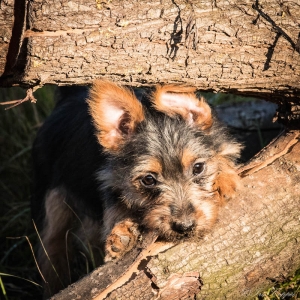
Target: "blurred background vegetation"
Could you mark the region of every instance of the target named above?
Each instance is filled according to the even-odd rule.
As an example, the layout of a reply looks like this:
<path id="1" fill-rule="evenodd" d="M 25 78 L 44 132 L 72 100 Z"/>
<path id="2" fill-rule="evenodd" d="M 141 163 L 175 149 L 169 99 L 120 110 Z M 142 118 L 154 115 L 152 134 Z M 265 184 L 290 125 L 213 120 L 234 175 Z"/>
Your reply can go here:
<path id="1" fill-rule="evenodd" d="M 25 102 L 20 105 L 8 110 L 4 110 L 4 106 L 0 106 L 0 195 L 1 199 L 0 220 L 0 276 L 2 283 L 0 290 L 0 299 L 39 299 L 41 296 L 42 288 L 24 279 L 39 283 L 41 282 L 28 241 L 34 246 L 36 243 L 37 237 L 32 227 L 30 208 L 30 200 L 32 180 L 31 171 L 31 147 L 36 133 L 43 121 L 50 113 L 54 106 L 54 97 L 55 87 L 51 86 L 46 86 L 36 92 L 35 97 L 40 100 L 35 104 L 29 102 Z M 9 88 L 5 89 L 0 89 L 0 102 L 25 98 L 26 92 L 20 88 Z M 12 277 L 7 275 L 17 276 L 21 278 Z"/>
<path id="2" fill-rule="evenodd" d="M 1 200 L 0 217 L 0 299 L 39 299 L 42 295 L 41 278 L 37 270 L 31 248 L 36 244 L 37 236 L 32 225 L 30 210 L 30 199 L 32 182 L 31 169 L 31 146 L 38 129 L 54 107 L 55 86 L 45 86 L 34 93 L 38 103 L 25 102 L 11 109 L 5 110 L 4 106 L 0 106 L 0 193 Z M 244 161 L 252 156 L 282 130 L 280 126 L 263 129 L 259 125 L 241 129 L 237 128 L 231 128 L 232 132 L 245 142 L 247 147 L 244 153 Z M 300 299 L 300 269 L 292 278 L 284 278 L 279 282 L 274 282 L 274 287 L 258 295 L 256 299 Z M 226 106 L 238 103 L 243 103 L 257 100 L 253 99 L 221 94 L 204 94 L 209 100 L 212 105 Z M 21 99 L 27 95 L 21 88 L 8 88 L 0 90 L 0 102 Z"/>

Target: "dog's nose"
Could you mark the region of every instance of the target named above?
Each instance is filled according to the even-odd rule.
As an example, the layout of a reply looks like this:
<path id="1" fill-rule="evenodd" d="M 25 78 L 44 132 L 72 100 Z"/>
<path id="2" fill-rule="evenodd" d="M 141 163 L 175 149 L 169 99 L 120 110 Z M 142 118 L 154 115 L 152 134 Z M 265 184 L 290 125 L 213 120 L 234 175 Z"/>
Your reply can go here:
<path id="1" fill-rule="evenodd" d="M 192 231 L 195 225 L 193 221 L 192 220 L 188 220 L 184 222 L 174 222 L 173 225 L 173 230 L 174 230 L 179 233 L 182 234 Z"/>

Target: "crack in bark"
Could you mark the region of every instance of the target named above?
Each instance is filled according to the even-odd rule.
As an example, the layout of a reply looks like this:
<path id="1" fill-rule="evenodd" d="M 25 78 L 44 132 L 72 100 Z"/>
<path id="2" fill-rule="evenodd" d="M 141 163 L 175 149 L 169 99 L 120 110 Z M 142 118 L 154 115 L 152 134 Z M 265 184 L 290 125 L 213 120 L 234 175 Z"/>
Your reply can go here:
<path id="1" fill-rule="evenodd" d="M 268 22 L 271 24 L 275 32 L 279 33 L 289 42 L 293 49 L 299 53 L 300 54 L 298 47 L 296 47 L 296 43 L 294 43 L 291 37 L 281 28 L 277 25 L 273 19 L 260 8 L 261 7 L 258 0 L 255 1 L 255 4 L 252 5 L 253 9 L 255 9 L 259 14 L 261 16 Z"/>
<path id="2" fill-rule="evenodd" d="M 26 24 L 27 1 L 19 0 L 15 0 L 14 11 L 14 21 L 12 31 L 12 35 L 10 40 L 6 58 L 6 63 L 5 65 L 3 74 L 5 75 L 9 75 L 12 71 L 13 67 L 16 65 L 21 48 L 22 44 L 22 34 Z"/>
<path id="3" fill-rule="evenodd" d="M 300 54 L 300 33 L 299 31 L 298 38 L 295 48 L 296 46 L 296 52 L 297 50 Z"/>
<path id="4" fill-rule="evenodd" d="M 265 71 L 269 69 L 270 68 L 270 64 L 275 48 L 278 41 L 281 35 L 280 31 L 279 33 L 278 31 L 277 33 L 274 40 L 272 45 L 270 46 L 266 55 L 267 59 L 264 65 L 263 71 Z"/>
<path id="5" fill-rule="evenodd" d="M 90 27 L 92 28 L 76 29 L 65 30 L 47 31 L 36 31 L 33 29 L 26 30 L 23 36 L 23 38 L 36 37 L 56 36 L 65 36 L 69 34 L 81 34 L 85 32 L 93 31 L 99 28 L 97 27 Z"/>
<path id="6" fill-rule="evenodd" d="M 172 1 L 172 3 L 176 6 L 178 10 L 178 14 L 175 19 L 174 21 L 173 28 L 173 32 L 171 33 L 170 44 L 170 50 L 169 57 L 174 61 L 175 57 L 176 58 L 179 48 L 178 44 L 182 41 L 183 28 L 181 14 L 181 10 L 178 4 L 173 0 Z M 180 28 L 177 32 L 178 26 L 180 26 Z M 173 57 L 172 55 L 173 53 Z"/>
<path id="7" fill-rule="evenodd" d="M 192 11 L 189 16 L 188 19 L 186 29 L 186 37 L 185 44 L 188 50 L 188 52 L 191 47 L 193 50 L 197 50 L 198 37 L 198 33 L 197 22 L 194 13 L 194 11 Z"/>
<path id="8" fill-rule="evenodd" d="M 212 11 L 214 8 L 218 8 L 217 3 L 217 1 L 216 0 L 212 0 L 211 3 Z"/>

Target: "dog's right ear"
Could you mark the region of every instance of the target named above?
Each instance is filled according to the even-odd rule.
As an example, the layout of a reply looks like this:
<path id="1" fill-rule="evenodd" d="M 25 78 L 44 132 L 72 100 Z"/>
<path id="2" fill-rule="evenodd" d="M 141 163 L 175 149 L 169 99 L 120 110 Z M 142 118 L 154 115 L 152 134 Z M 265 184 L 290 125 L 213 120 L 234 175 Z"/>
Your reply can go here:
<path id="1" fill-rule="evenodd" d="M 96 129 L 99 142 L 108 152 L 118 152 L 124 142 L 134 131 L 137 124 L 144 120 L 144 114 L 142 105 L 135 96 L 133 92 L 126 88 L 108 81 L 96 80 L 91 89 L 87 102 L 89 106 L 89 111 Z"/>

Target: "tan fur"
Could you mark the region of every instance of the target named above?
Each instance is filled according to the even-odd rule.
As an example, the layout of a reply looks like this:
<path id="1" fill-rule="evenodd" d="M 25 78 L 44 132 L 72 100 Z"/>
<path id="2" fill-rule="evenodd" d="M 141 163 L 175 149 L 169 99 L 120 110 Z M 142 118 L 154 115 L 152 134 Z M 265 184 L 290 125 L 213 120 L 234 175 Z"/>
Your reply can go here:
<path id="1" fill-rule="evenodd" d="M 128 133 L 132 134 L 136 125 L 144 119 L 144 115 L 142 106 L 133 93 L 129 89 L 120 86 L 111 82 L 100 80 L 96 80 L 91 89 L 88 102 L 90 113 L 93 119 L 94 124 L 98 132 L 97 136 L 101 145 L 106 149 L 117 152 L 124 141 L 124 136 L 120 130 L 120 122 L 125 122 L 128 129 Z M 113 115 L 106 114 L 109 109 L 114 113 L 120 113 L 120 117 L 116 120 L 112 121 Z"/>
<path id="2" fill-rule="evenodd" d="M 105 259 L 106 262 L 121 257 L 136 244 L 137 240 L 139 236 L 138 225 L 130 219 L 125 219 L 115 225 L 106 240 L 105 247 L 106 254 Z"/>
<path id="3" fill-rule="evenodd" d="M 157 199 L 145 216 L 143 223 L 149 229 L 160 232 L 163 236 L 169 240 L 173 240 L 175 241 L 183 237 L 172 229 L 172 224 L 178 222 L 180 223 L 190 219 L 195 225 L 195 230 L 185 235 L 195 238 L 199 237 L 200 232 L 211 229 L 216 219 L 219 206 L 219 202 L 217 193 L 213 192 L 213 181 L 208 186 L 208 190 L 194 183 L 187 183 L 183 185 L 179 184 L 175 188 L 171 189 L 167 188 L 172 184 L 163 179 L 166 183 L 166 189 L 162 188 L 164 191 L 158 200 Z M 170 209 L 172 205 L 176 206 L 177 214 L 173 216 Z M 189 203 L 193 204 L 193 212 L 189 211 Z M 210 180 L 214 179 L 213 175 L 209 176 Z"/>
<path id="4" fill-rule="evenodd" d="M 240 178 L 237 173 L 236 171 L 236 167 L 230 162 L 225 158 L 221 156 L 217 156 L 216 159 L 218 160 L 219 164 L 219 169 L 215 182 L 215 189 L 218 191 L 220 199 L 220 204 L 222 205 L 224 204 L 226 199 L 233 198 L 235 194 L 236 190 L 240 185 Z"/>
<path id="5" fill-rule="evenodd" d="M 197 99 L 195 95 L 196 88 L 192 87 L 185 86 L 167 85 L 162 86 L 158 85 L 155 91 L 152 96 L 152 101 L 156 109 L 167 114 L 168 115 L 173 117 L 177 114 L 182 116 L 185 119 L 192 124 L 194 124 L 198 127 L 203 130 L 210 128 L 213 123 L 210 106 L 206 103 L 204 98 Z M 176 98 L 177 96 L 182 98 L 182 104 L 178 104 L 179 101 L 175 101 L 171 98 L 175 96 Z M 169 99 L 165 102 L 164 99 Z"/>
<path id="6" fill-rule="evenodd" d="M 195 161 L 197 158 L 194 153 L 187 148 L 185 149 L 184 149 L 181 161 L 183 166 L 185 170 L 188 170 Z"/>
<path id="7" fill-rule="evenodd" d="M 160 232 L 164 233 L 164 236 L 168 238 L 173 234 L 170 227 L 171 218 L 169 209 L 167 205 L 156 206 L 158 207 L 151 209 L 143 221 L 143 223 L 148 225 L 151 230 L 159 229 Z"/>
<path id="8" fill-rule="evenodd" d="M 224 157 L 228 156 L 239 157 L 240 155 L 240 153 L 243 148 L 244 147 L 240 144 L 236 143 L 227 144 L 224 143 L 220 152 L 219 155 Z"/>
<path id="9" fill-rule="evenodd" d="M 133 174 L 137 174 L 135 175 L 132 181 L 134 183 L 139 176 L 141 175 L 145 175 L 146 173 L 150 173 L 159 174 L 162 172 L 162 168 L 161 164 L 156 158 L 146 156 L 148 157 L 143 158 L 142 156 L 140 159 L 141 163 L 135 166 L 132 171 Z"/>
<path id="10" fill-rule="evenodd" d="M 196 231 L 199 230 L 200 232 L 206 230 L 204 231 L 209 231 L 213 226 L 215 223 L 217 219 L 219 207 L 216 203 L 212 203 L 208 201 L 200 204 L 195 213 L 195 217 L 197 221 L 197 224 Z"/>

